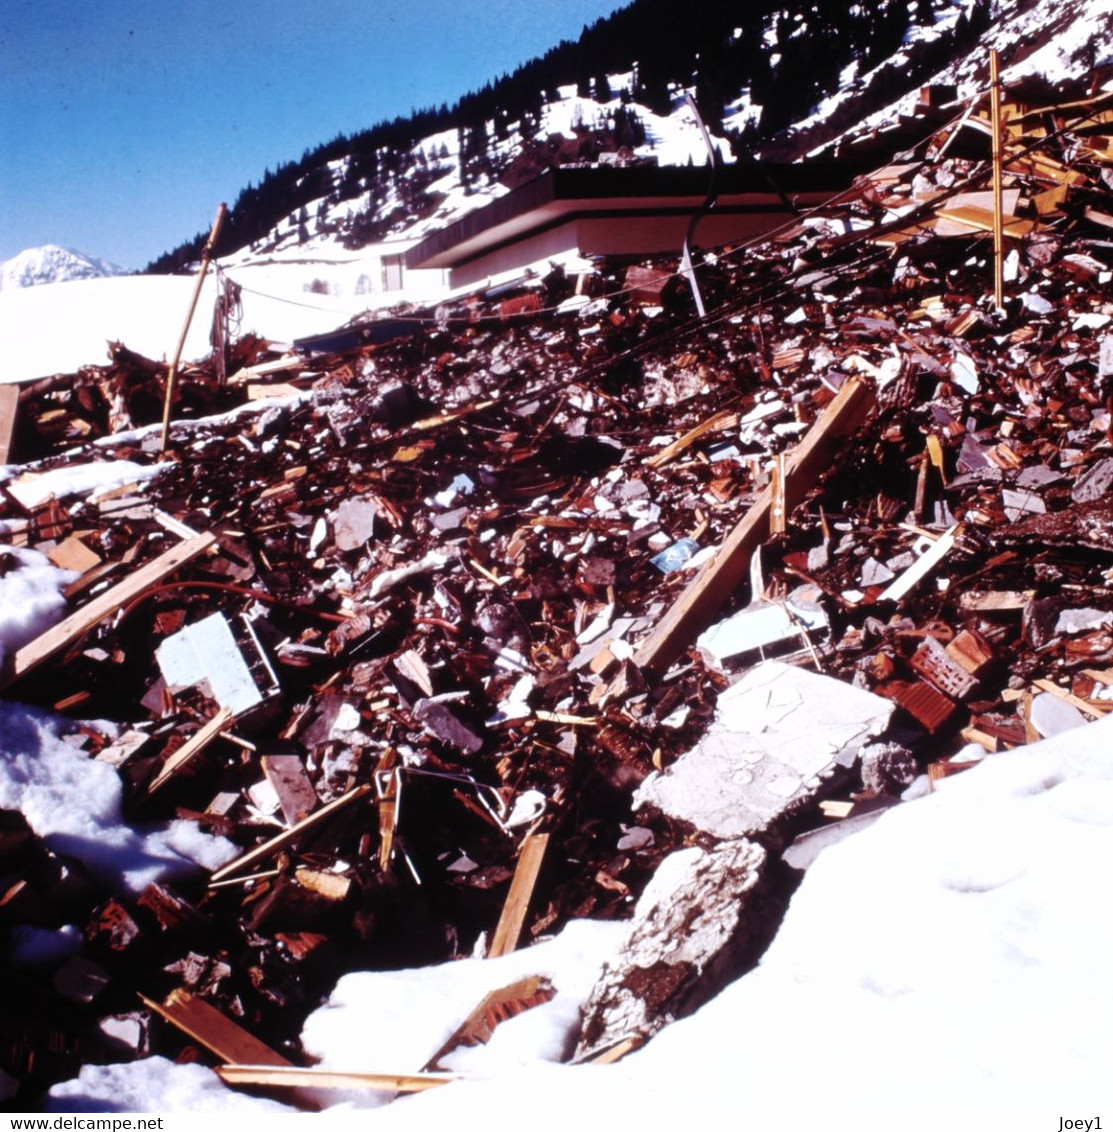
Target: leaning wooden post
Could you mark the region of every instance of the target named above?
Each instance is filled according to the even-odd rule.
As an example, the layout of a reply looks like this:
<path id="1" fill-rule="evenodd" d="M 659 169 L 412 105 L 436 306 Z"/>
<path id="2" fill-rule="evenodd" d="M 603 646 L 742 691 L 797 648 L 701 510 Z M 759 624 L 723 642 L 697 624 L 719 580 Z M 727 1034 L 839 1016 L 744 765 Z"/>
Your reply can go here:
<path id="1" fill-rule="evenodd" d="M 207 270 L 212 257 L 222 224 L 227 214 L 226 203 L 220 203 L 210 233 L 201 255 L 201 262 L 191 300 L 167 377 L 166 390 L 161 439 L 161 451 L 165 452 L 169 440 L 171 409 L 178 368 L 186 339 L 200 295 Z"/>
<path id="2" fill-rule="evenodd" d="M 990 95 L 992 136 L 994 222 L 994 300 L 997 309 L 1003 309 L 1003 268 L 1004 252 L 1002 162 L 1002 132 L 999 66 L 998 52 L 993 48 L 990 53 L 991 87 Z"/>
<path id="3" fill-rule="evenodd" d="M 754 550 L 766 540 L 773 508 L 774 491 L 771 484 L 758 495 L 744 516 L 719 547 L 715 557 L 705 563 L 637 649 L 633 659 L 636 666 L 660 676 L 709 623 L 745 579 Z M 830 468 L 840 449 L 864 422 L 876 403 L 872 386 L 860 376 L 849 378 L 800 443 L 786 455 L 783 478 L 785 516 L 803 500 L 810 487 Z"/>

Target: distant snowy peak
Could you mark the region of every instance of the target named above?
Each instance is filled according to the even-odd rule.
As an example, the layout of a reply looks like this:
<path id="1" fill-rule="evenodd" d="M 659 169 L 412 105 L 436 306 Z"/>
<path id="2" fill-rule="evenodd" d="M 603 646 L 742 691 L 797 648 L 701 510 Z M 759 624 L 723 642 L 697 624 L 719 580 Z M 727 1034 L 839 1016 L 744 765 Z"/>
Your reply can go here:
<path id="1" fill-rule="evenodd" d="M 128 274 L 127 270 L 101 259 L 86 255 L 80 252 L 50 244 L 26 250 L 0 264 L 0 291 L 66 281 Z"/>

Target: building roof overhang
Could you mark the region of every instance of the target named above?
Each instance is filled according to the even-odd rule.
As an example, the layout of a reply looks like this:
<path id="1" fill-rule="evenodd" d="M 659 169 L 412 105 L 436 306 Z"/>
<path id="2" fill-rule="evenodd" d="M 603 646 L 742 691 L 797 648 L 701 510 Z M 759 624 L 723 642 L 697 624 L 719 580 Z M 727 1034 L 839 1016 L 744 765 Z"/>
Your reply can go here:
<path id="1" fill-rule="evenodd" d="M 708 167 L 556 167 L 426 237 L 404 254 L 407 269 L 457 267 L 527 237 L 575 219 L 692 215 L 705 203 L 711 179 Z M 845 162 L 728 166 L 717 170 L 715 213 L 776 212 L 791 214 L 793 208 L 822 202 L 848 187 L 860 169 Z"/>

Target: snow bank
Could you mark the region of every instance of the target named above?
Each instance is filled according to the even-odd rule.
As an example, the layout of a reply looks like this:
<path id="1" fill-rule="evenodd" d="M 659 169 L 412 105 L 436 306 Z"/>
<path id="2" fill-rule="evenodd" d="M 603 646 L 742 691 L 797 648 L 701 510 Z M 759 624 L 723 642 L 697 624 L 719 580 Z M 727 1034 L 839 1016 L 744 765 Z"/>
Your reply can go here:
<path id="1" fill-rule="evenodd" d="M 332 1069 L 416 1073 L 429 1060 L 487 993 L 532 975 L 548 976 L 557 993 L 551 1001 L 531 1009 L 500 1025 L 487 1045 L 463 1048 L 445 1058 L 444 1068 L 470 1075 L 488 1076 L 504 1073 L 538 1061 L 558 1061 L 570 1054 L 578 1032 L 580 1012 L 606 960 L 614 952 L 625 933 L 625 924 L 581 921 L 571 923 L 554 939 L 494 960 L 470 959 L 421 969 L 350 974 L 340 980 L 325 1006 L 308 1018 L 301 1037 L 307 1053 Z M 363 1094 L 356 1102 L 369 1108 L 388 1099 L 381 1094 Z"/>
<path id="2" fill-rule="evenodd" d="M 957 1127 L 1059 1128 L 1059 1116 L 1107 1110 L 1113 975 L 1107 957 L 1112 920 L 1103 877 L 1113 854 L 1113 718 L 1029 748 L 985 760 L 978 768 L 944 782 L 937 793 L 888 811 L 871 828 L 825 851 L 807 874 L 763 963 L 692 1017 L 667 1029 L 641 1052 L 608 1069 L 537 1067 L 509 1078 L 440 1090 L 381 1113 L 384 1129 L 435 1127 L 450 1119 L 470 1125 L 485 1111 L 530 1111 L 533 1128 L 571 1127 L 587 1113 L 658 1127 L 729 1116 L 730 1126 L 826 1127 L 876 1129 Z"/>
<path id="3" fill-rule="evenodd" d="M 4 364 L 0 382 L 23 382 L 58 373 L 74 373 L 86 365 L 108 365 L 108 341 L 122 341 L 128 348 L 154 360 L 168 360 L 175 349 L 196 281 L 195 277 L 139 275 L 67 282 L 0 292 L 0 341 L 4 341 Z M 335 268 L 329 263 L 307 261 L 274 268 L 262 274 L 251 269 L 236 269 L 232 274 L 245 285 L 239 333 L 254 332 L 278 342 L 332 330 L 368 308 L 367 300 L 349 295 L 337 298 L 305 292 L 304 285 L 318 278 L 332 279 Z M 206 279 L 182 354 L 184 361 L 201 361 L 211 354 L 209 337 L 217 285 L 211 273 Z M 402 293 L 393 293 L 391 301 L 399 301 Z"/>
<path id="4" fill-rule="evenodd" d="M 3 382 L 22 381 L 56 373 L 73 373 L 86 364 L 108 365 L 107 341 L 122 340 L 129 348 L 155 360 L 170 356 L 176 345 L 196 280 L 183 276 L 123 276 L 72 281 L 0 292 L 0 339 L 5 343 Z M 216 285 L 208 279 L 183 352 L 184 360 L 196 360 L 208 356 L 210 320 L 203 312 L 213 310 Z"/>
<path id="5" fill-rule="evenodd" d="M 122 885 L 137 893 L 152 881 L 190 871 L 197 865 L 212 870 L 234 857 L 236 848 L 227 840 L 204 834 L 192 822 L 176 821 L 163 828 L 145 832 L 126 826 L 121 817 L 122 785 L 114 768 L 90 758 L 60 738 L 64 721 L 19 704 L 0 702 L 0 809 L 20 810 L 33 830 L 57 852 L 80 860 L 95 874 L 114 887 Z"/>
<path id="6" fill-rule="evenodd" d="M 456 1064 L 478 1078 L 386 1106 L 367 1118 L 383 1129 L 486 1128 L 503 1113 L 544 1132 L 614 1118 L 629 1127 L 695 1126 L 701 1117 L 733 1127 L 904 1129 L 992 1127 L 1058 1129 L 1061 1116 L 1097 1115 L 1107 1108 L 1113 973 L 1107 958 L 1111 919 L 1105 879 L 1113 844 L 1113 717 L 1023 750 L 987 758 L 975 769 L 941 783 L 937 792 L 889 811 L 868 829 L 825 850 L 805 876 L 779 933 L 760 965 L 693 1016 L 668 1028 L 643 1050 L 610 1067 L 514 1064 L 527 1056 L 541 1058 L 558 1030 L 525 1014 L 499 1028 L 489 1050 L 470 1050 Z M 305 1028 L 306 1045 L 335 1065 L 397 1068 L 427 1054 L 487 989 L 550 966 L 558 983 L 565 966 L 556 956 L 583 953 L 576 994 L 597 968 L 606 926 L 572 925 L 557 942 L 485 964 L 465 962 L 421 972 L 348 976 Z M 79 1085 L 90 1110 L 143 1087 L 141 1107 L 161 1111 L 200 1107 L 208 1094 L 189 1095 L 179 1076 L 143 1063 L 115 1069 L 93 1089 L 94 1069 L 52 1093 L 69 1097 Z M 532 1024 L 545 1033 L 539 1042 L 524 1036 Z"/>

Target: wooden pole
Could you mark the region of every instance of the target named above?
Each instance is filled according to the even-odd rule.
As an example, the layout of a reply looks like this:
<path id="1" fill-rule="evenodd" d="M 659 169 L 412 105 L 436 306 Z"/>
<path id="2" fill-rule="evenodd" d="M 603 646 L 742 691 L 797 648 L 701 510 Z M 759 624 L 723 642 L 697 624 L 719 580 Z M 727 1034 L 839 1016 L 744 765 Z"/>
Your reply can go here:
<path id="1" fill-rule="evenodd" d="M 993 48 L 990 53 L 991 88 L 990 93 L 992 136 L 994 223 L 994 301 L 997 309 L 1003 309 L 1003 272 L 1004 250 L 1003 215 L 1001 95 L 998 52 Z"/>
<path id="2" fill-rule="evenodd" d="M 201 262 L 191 300 L 168 374 L 163 417 L 160 450 L 164 453 L 168 445 L 172 402 L 177 373 L 185 343 L 222 224 L 227 214 L 226 204 L 222 202 L 218 207 L 210 233 L 201 255 Z"/>

